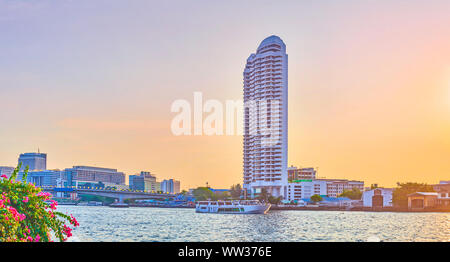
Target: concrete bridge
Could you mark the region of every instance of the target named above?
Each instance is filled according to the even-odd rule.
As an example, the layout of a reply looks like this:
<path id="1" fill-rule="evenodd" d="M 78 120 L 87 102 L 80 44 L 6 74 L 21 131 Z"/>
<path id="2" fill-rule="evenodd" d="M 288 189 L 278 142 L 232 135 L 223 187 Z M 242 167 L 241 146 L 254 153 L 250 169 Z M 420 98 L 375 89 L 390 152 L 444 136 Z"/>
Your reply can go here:
<path id="1" fill-rule="evenodd" d="M 43 191 L 50 192 L 54 192 L 71 193 L 91 195 L 107 197 L 114 198 L 118 200 L 121 204 L 126 199 L 172 199 L 177 196 L 174 194 L 167 194 L 153 193 L 141 191 L 123 190 L 107 190 L 99 188 L 71 187 L 67 188 L 51 187 L 42 187 Z"/>

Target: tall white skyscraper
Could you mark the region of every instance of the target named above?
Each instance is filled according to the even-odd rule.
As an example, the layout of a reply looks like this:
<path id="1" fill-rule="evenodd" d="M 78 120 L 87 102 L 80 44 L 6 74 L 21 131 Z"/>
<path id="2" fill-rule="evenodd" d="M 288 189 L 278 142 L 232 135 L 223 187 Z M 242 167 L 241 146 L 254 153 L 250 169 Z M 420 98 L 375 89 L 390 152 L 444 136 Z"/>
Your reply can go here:
<path id="1" fill-rule="evenodd" d="M 288 115 L 288 57 L 285 43 L 277 36 L 273 35 L 263 40 L 257 49 L 256 53 L 249 56 L 243 75 L 244 79 L 244 132 L 243 151 L 244 189 L 250 190 L 251 195 L 259 193 L 264 188 L 274 196 L 287 196 L 287 165 Z"/>

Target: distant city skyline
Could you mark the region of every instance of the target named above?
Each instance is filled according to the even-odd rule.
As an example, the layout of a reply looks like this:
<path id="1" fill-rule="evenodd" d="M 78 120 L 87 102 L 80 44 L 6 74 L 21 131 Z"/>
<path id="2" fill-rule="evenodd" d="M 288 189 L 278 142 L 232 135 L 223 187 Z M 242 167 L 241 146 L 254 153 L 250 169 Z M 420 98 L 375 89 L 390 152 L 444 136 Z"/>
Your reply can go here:
<path id="1" fill-rule="evenodd" d="M 111 177 L 107 178 L 112 181 L 101 181 L 116 184 L 122 184 L 132 185 L 131 178 L 135 176 L 141 176 L 147 178 L 153 178 L 155 183 L 157 179 L 162 181 L 161 183 L 165 181 L 171 181 L 172 191 L 174 186 L 174 181 L 176 181 L 176 186 L 179 190 L 180 186 L 180 181 L 172 178 L 162 179 L 155 174 L 148 171 L 140 171 L 140 173 L 134 174 L 126 174 L 116 169 L 109 167 L 92 166 L 80 165 L 75 165 L 71 167 L 67 167 L 47 168 L 47 153 L 43 153 L 39 152 L 28 152 L 20 154 L 18 160 L 18 165 L 14 165 L 8 166 L 0 166 L 0 173 L 5 174 L 9 177 L 19 164 L 20 166 L 19 174 L 24 172 L 25 169 L 28 168 L 29 174 L 34 171 L 38 172 L 43 171 L 57 171 L 72 172 L 72 170 L 90 170 L 114 173 L 123 176 L 118 178 Z M 80 180 L 84 182 L 93 178 L 88 176 L 86 177 L 74 179 L 76 180 Z M 20 174 L 17 178 L 21 179 Z M 106 177 L 102 177 L 103 180 Z M 156 191 L 154 187 L 153 191 Z"/>
<path id="2" fill-rule="evenodd" d="M 208 184 L 215 188 L 228 188 L 233 184 L 242 183 L 242 136 L 174 136 L 169 128 L 174 115 L 170 110 L 171 103 L 178 99 L 191 100 L 194 92 L 202 92 L 205 99 L 236 100 L 242 98 L 242 74 L 246 59 L 257 43 L 269 35 L 279 35 L 289 46 L 289 137 L 288 166 L 318 167 L 317 177 L 352 179 L 392 187 L 398 182 L 412 181 L 433 184 L 450 178 L 450 22 L 448 18 L 450 5 L 448 1 L 368 2 L 355 1 L 284 2 L 262 1 L 178 1 L 170 3 L 143 1 L 32 1 L 0 1 L 0 95 L 2 109 L 0 115 L 0 166 L 15 166 L 20 153 L 41 151 L 48 154 L 47 168 L 67 168 L 79 165 L 116 168 L 130 176 L 145 169 L 156 173 L 160 179 L 174 178 L 181 181 L 182 190 Z"/>

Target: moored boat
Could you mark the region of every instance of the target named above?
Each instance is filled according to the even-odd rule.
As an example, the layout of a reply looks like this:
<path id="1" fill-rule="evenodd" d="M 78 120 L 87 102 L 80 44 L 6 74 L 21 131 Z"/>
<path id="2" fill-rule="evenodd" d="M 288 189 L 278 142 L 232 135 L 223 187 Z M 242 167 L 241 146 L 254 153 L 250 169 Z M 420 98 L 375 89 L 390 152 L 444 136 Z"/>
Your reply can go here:
<path id="1" fill-rule="evenodd" d="M 270 204 L 261 203 L 257 200 L 245 200 L 233 201 L 200 201 L 196 203 L 196 213 L 210 213 L 233 214 L 264 214 L 268 212 L 271 206 Z"/>
<path id="2" fill-rule="evenodd" d="M 130 206 L 126 203 L 121 203 L 115 202 L 117 203 L 113 203 L 109 205 L 109 207 L 120 208 L 127 208 Z"/>

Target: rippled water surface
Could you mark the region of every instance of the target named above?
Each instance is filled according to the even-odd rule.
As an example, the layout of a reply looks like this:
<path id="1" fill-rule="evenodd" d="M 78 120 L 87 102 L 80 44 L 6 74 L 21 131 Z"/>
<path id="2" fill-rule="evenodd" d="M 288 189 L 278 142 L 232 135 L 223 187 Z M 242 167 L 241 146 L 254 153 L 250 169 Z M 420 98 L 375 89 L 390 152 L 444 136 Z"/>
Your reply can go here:
<path id="1" fill-rule="evenodd" d="M 72 241 L 156 241 L 164 242 L 177 241 L 325 241 L 371 241 L 375 240 L 388 241 L 450 241 L 450 213 L 410 213 L 364 212 L 318 211 L 271 211 L 265 215 L 201 214 L 195 213 L 195 209 L 147 208 L 122 208 L 74 206 L 59 206 L 58 211 L 74 215 L 80 223 L 80 227 L 76 228 L 73 233 Z"/>

